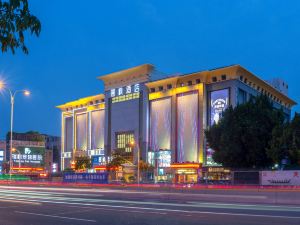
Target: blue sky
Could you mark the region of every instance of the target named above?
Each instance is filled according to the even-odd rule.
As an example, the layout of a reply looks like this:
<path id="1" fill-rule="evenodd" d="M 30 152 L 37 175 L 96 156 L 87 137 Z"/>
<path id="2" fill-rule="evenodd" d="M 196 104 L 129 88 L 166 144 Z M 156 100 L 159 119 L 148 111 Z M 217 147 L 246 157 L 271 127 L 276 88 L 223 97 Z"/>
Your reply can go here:
<path id="1" fill-rule="evenodd" d="M 144 63 L 152 63 L 161 71 L 167 73 L 188 73 L 233 64 L 240 64 L 264 79 L 280 77 L 289 83 L 289 94 L 295 101 L 300 102 L 300 75 L 300 48 L 299 44 L 300 36 L 300 1 L 252 0 L 212 0 L 208 1 L 192 0 L 181 1 L 171 0 L 156 1 L 140 0 L 101 1 L 97 0 L 83 1 L 75 0 L 30 0 L 32 13 L 38 16 L 42 23 L 42 31 L 39 38 L 27 36 L 27 45 L 30 51 L 28 56 L 19 51 L 14 55 L 8 53 L 0 55 L 0 74 L 12 89 L 29 88 L 33 94 L 28 98 L 20 95 L 16 97 L 15 131 L 35 130 L 54 135 L 60 135 L 60 112 L 55 106 L 74 99 L 104 92 L 101 81 L 95 80 L 97 76 Z M 0 137 L 4 137 L 9 128 L 9 102 L 7 94 L 0 97 Z M 300 107 L 296 105 L 295 110 L 300 111 Z"/>

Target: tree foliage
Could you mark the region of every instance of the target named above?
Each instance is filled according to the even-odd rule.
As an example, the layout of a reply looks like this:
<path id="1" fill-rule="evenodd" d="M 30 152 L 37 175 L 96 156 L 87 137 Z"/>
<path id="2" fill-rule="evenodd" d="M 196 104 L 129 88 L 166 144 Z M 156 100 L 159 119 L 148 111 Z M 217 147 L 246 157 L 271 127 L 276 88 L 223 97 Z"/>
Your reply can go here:
<path id="1" fill-rule="evenodd" d="M 106 165 L 108 171 L 112 170 L 111 169 L 111 168 L 115 168 L 121 166 L 121 165 L 126 163 L 127 161 L 124 157 L 124 152 L 119 149 L 117 149 L 112 152 L 112 156 L 111 160 L 107 165 L 107 167 Z"/>
<path id="2" fill-rule="evenodd" d="M 152 172 L 154 169 L 154 167 L 148 163 L 143 161 L 144 160 L 140 160 L 139 163 L 139 168 L 141 172 L 147 172 L 145 171 L 149 172 Z"/>
<path id="3" fill-rule="evenodd" d="M 292 121 L 288 123 L 287 123 L 282 127 L 276 127 L 273 131 L 272 133 L 273 137 L 270 143 L 270 148 L 268 149 L 268 153 L 272 159 L 274 163 L 281 165 L 283 158 L 287 160 L 291 166 L 299 165 L 300 155 L 300 114 L 296 113 Z"/>
<path id="4" fill-rule="evenodd" d="M 207 140 L 211 148 L 215 151 L 213 155 L 214 161 L 221 164 L 226 167 L 235 168 L 265 168 L 273 165 L 273 161 L 267 151 L 269 149 L 272 138 L 272 132 L 275 127 L 282 127 L 284 123 L 283 111 L 274 109 L 272 104 L 269 100 L 267 96 L 261 95 L 251 99 L 251 100 L 234 108 L 230 107 L 223 113 L 223 116 L 219 123 L 214 125 L 205 132 Z"/>
<path id="5" fill-rule="evenodd" d="M 81 170 L 90 169 L 92 166 L 90 157 L 86 156 L 79 156 L 75 158 L 75 170 Z"/>
<path id="6" fill-rule="evenodd" d="M 28 54 L 28 49 L 25 44 L 25 40 L 24 33 L 27 31 L 34 35 L 39 36 L 41 29 L 41 24 L 38 18 L 30 13 L 28 2 L 28 0 L 0 0 L 0 36 L 1 48 L 2 52 L 6 52 L 10 49 L 14 55 L 16 48 L 20 48 L 26 54 Z"/>

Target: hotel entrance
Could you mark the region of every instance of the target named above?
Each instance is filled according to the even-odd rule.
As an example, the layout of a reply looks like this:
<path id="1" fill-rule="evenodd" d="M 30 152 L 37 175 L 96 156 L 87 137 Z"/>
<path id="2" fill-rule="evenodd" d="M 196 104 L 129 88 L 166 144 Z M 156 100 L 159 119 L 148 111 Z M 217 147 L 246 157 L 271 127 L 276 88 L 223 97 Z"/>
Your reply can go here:
<path id="1" fill-rule="evenodd" d="M 178 182 L 176 183 L 197 183 L 198 175 L 196 174 L 187 174 L 184 173 L 180 174 L 176 174 Z M 195 173 L 194 170 L 193 173 Z"/>
<path id="2" fill-rule="evenodd" d="M 174 182 L 177 183 L 181 184 L 186 183 L 197 183 L 199 178 L 198 173 L 200 166 L 200 164 L 196 163 L 175 163 L 171 164 L 171 168 L 172 168 L 175 174 L 175 177 Z"/>

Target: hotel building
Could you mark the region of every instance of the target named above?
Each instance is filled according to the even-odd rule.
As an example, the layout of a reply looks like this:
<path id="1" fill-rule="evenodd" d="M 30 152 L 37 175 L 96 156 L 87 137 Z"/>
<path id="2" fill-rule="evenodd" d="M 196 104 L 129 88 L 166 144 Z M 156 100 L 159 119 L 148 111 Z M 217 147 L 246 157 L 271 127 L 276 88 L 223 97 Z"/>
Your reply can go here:
<path id="1" fill-rule="evenodd" d="M 138 151 L 142 160 L 151 164 L 155 167 L 154 173 L 157 180 L 175 180 L 179 182 L 195 182 L 204 176 L 222 179 L 226 170 L 212 161 L 212 151 L 206 143 L 204 132 L 206 128 L 218 122 L 223 111 L 230 105 L 235 106 L 248 101 L 251 97 L 260 94 L 265 94 L 272 100 L 274 107 L 282 109 L 286 118 L 290 119 L 291 109 L 296 103 L 288 97 L 288 85 L 279 79 L 275 79 L 270 82 L 266 82 L 239 65 L 234 65 L 215 69 L 180 75 L 176 75 L 158 79 L 159 74 L 153 65 L 145 64 L 139 66 L 98 77 L 98 79 L 103 81 L 105 89 L 103 94 L 83 98 L 57 106 L 62 112 L 62 144 L 61 165 L 62 169 L 70 167 L 72 162 L 76 156 L 84 154 L 96 158 L 99 165 L 103 165 L 110 160 L 112 152 L 117 149 L 123 150 L 128 160 L 137 165 Z M 128 145 L 132 141 L 137 144 L 133 146 Z"/>

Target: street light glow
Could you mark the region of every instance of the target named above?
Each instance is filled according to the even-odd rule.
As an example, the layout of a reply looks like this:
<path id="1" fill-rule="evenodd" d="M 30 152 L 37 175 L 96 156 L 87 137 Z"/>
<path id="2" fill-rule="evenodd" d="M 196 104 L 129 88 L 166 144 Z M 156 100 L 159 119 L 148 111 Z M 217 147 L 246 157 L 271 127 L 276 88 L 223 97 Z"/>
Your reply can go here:
<path id="1" fill-rule="evenodd" d="M 24 90 L 24 94 L 25 96 L 29 96 L 31 94 L 29 90 Z"/>
<path id="2" fill-rule="evenodd" d="M 0 81 L 0 90 L 3 90 L 5 87 L 5 82 L 4 81 Z"/>

